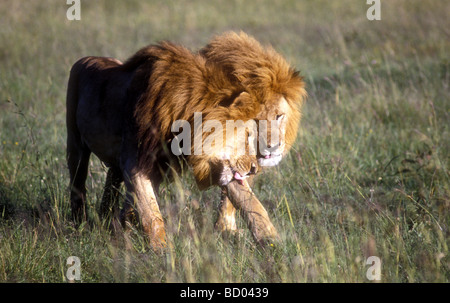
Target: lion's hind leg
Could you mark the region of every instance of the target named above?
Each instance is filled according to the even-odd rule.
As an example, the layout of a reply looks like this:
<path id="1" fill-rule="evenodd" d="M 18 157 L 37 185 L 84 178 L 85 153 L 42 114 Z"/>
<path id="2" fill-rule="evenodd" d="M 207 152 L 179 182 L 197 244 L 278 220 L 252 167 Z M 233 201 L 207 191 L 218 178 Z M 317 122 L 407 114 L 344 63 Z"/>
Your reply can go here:
<path id="1" fill-rule="evenodd" d="M 68 137 L 67 158 L 70 176 L 70 197 L 72 214 L 72 218 L 75 222 L 79 223 L 86 219 L 86 191 L 85 182 L 87 177 L 89 161 L 91 151 L 86 147 L 84 147 L 80 144 L 76 144 L 76 140 L 72 140 L 69 133 Z"/>

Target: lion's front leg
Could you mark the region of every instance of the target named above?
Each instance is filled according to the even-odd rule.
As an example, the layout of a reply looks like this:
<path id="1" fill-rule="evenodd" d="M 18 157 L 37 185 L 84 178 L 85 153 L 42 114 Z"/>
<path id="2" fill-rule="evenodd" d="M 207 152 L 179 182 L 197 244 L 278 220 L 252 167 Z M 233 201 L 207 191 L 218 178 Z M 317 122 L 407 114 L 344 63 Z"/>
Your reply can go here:
<path id="1" fill-rule="evenodd" d="M 118 168 L 112 167 L 108 169 L 102 200 L 99 211 L 99 214 L 102 219 L 112 218 L 116 217 L 116 209 L 118 204 L 118 200 L 120 195 L 119 189 L 123 179 L 121 171 Z"/>
<path id="2" fill-rule="evenodd" d="M 270 220 L 267 212 L 263 206 L 255 196 L 246 180 L 244 180 L 241 184 L 235 181 L 230 182 L 225 188 L 227 192 L 227 195 L 237 210 L 242 211 L 255 240 L 260 244 L 264 245 L 278 238 L 278 233 Z"/>
<path id="3" fill-rule="evenodd" d="M 128 220 L 128 216 L 131 210 L 132 205 L 134 205 L 137 211 L 143 229 L 147 236 L 149 237 L 151 245 L 155 251 L 165 248 L 167 245 L 164 223 L 156 198 L 151 181 L 146 176 L 139 172 L 135 174 L 125 182 L 127 189 L 127 201 L 122 212 L 122 216 L 124 220 Z"/>
<path id="4" fill-rule="evenodd" d="M 230 232 L 230 233 L 234 234 L 238 231 L 236 223 L 236 209 L 231 201 L 227 195 L 227 191 L 226 187 L 221 187 L 221 197 L 218 216 L 215 226 L 216 229 L 224 233 Z M 247 182 L 249 186 L 252 186 L 254 179 L 254 175 L 248 175 Z"/>

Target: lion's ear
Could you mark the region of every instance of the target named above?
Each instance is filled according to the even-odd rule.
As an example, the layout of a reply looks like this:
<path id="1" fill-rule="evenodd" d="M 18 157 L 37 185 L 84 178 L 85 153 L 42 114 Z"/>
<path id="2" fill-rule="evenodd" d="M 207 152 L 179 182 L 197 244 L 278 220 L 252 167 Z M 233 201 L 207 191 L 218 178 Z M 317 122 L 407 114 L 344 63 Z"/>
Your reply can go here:
<path id="1" fill-rule="evenodd" d="M 244 92 L 240 91 L 235 91 L 229 96 L 228 96 L 222 100 L 221 101 L 219 104 L 221 106 L 229 108 L 230 107 L 234 104 L 237 99 L 239 99 Z"/>
<path id="2" fill-rule="evenodd" d="M 241 109 L 250 107 L 252 104 L 252 99 L 250 95 L 246 91 L 242 92 L 234 98 L 234 99 L 230 105 L 230 109 Z"/>

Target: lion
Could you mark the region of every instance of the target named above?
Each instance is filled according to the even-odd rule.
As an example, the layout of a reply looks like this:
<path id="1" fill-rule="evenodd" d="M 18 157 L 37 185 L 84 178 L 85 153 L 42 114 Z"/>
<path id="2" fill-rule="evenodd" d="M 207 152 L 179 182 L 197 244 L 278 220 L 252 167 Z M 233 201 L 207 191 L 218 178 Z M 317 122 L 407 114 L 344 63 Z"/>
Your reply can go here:
<path id="1" fill-rule="evenodd" d="M 131 214 L 136 215 L 154 250 L 164 249 L 167 245 L 163 218 L 159 209 L 156 196 L 165 176 L 179 172 L 183 161 L 189 164 L 200 189 L 216 186 L 222 187 L 222 196 L 217 227 L 222 230 L 233 230 L 232 219 L 225 211 L 232 206 L 232 213 L 238 209 L 243 212 L 253 236 L 257 242 L 262 244 L 277 238 L 277 232 L 264 208 L 252 191 L 248 181 L 264 166 L 277 165 L 286 147 L 290 145 L 300 119 L 299 108 L 305 93 L 303 79 L 273 50 L 260 47 L 254 53 L 261 58 L 251 58 L 245 54 L 249 45 L 259 46 L 256 40 L 242 33 L 238 35 L 226 34 L 215 38 L 206 48 L 194 53 L 182 46 L 166 41 L 143 48 L 123 63 L 117 59 L 104 57 L 85 57 L 78 60 L 71 68 L 67 92 L 67 159 L 70 176 L 70 199 L 73 219 L 78 222 L 86 218 L 86 181 L 90 156 L 93 152 L 108 168 L 99 215 L 106 218 L 116 205 L 118 196 L 117 188 L 124 182 L 127 191 L 124 206 L 120 213 L 122 223 L 129 221 Z M 274 120 L 286 139 L 274 148 L 270 146 L 270 138 L 260 139 L 261 130 L 245 130 L 245 136 L 256 138 L 269 144 L 255 155 L 233 153 L 240 141 L 234 138 L 210 144 L 211 150 L 207 153 L 198 152 L 193 145 L 188 154 L 175 155 L 171 146 L 178 137 L 172 127 L 176 121 L 187 121 L 193 130 L 196 126 L 194 119 L 196 113 L 201 113 L 203 118 L 200 126 L 206 126 L 208 121 L 218 121 L 224 126 L 227 121 Z M 231 37 L 240 37 L 235 49 L 227 49 L 222 46 Z M 210 139 L 210 132 L 200 134 L 200 142 L 204 143 Z M 261 70 L 244 70 L 254 68 L 254 64 L 262 64 Z M 245 39 L 248 44 L 237 45 Z M 191 138 L 194 142 L 198 139 L 192 134 Z M 222 60 L 229 54 L 231 59 Z"/>

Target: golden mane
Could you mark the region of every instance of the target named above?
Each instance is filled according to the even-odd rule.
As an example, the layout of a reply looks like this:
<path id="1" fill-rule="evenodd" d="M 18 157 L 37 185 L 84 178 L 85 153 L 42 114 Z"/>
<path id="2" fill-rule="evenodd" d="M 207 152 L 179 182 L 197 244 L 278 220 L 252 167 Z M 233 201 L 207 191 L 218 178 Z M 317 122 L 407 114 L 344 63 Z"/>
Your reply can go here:
<path id="1" fill-rule="evenodd" d="M 286 137 L 286 141 L 289 147 L 292 145 L 295 140 L 301 116 L 301 106 L 307 95 L 304 82 L 298 71 L 294 70 L 281 55 L 276 52 L 271 46 L 263 47 L 257 40 L 243 32 L 238 33 L 232 32 L 228 32 L 214 38 L 210 43 L 200 50 L 200 54 L 202 54 L 210 64 L 221 66 L 232 83 L 238 83 L 257 100 L 261 103 L 266 105 L 267 110 L 261 115 L 267 119 L 267 111 L 271 110 L 272 102 L 276 100 L 280 95 L 286 99 L 290 107 Z"/>
<path id="2" fill-rule="evenodd" d="M 161 151 L 162 145 L 171 141 L 175 135 L 171 132 L 171 125 L 177 120 L 185 120 L 192 124 L 195 112 L 201 112 L 204 121 L 215 120 L 222 122 L 224 126 L 226 120 L 241 120 L 245 121 L 257 115 L 259 110 L 259 103 L 242 100 L 237 104 L 233 103 L 242 91 L 242 87 L 232 83 L 223 71 L 216 66 L 207 64 L 203 56 L 193 53 L 184 47 L 168 42 L 163 42 L 158 45 L 151 45 L 140 50 L 122 65 L 122 70 L 132 70 L 142 77 L 134 77 L 139 79 L 134 85 L 146 88 L 139 98 L 135 112 L 139 144 L 139 164 L 141 169 L 149 173 L 154 168 L 155 160 L 155 155 Z M 193 149 L 191 155 L 187 157 L 188 163 L 193 164 L 195 177 L 200 186 L 205 188 L 213 172 L 209 171 L 211 158 L 207 155 L 193 156 Z"/>

